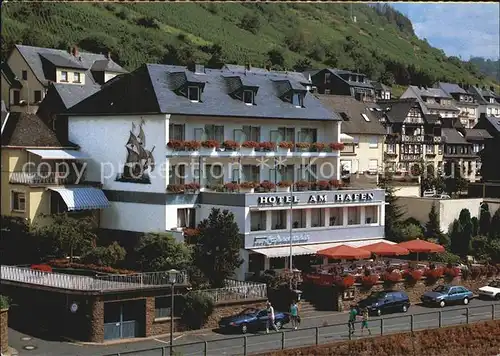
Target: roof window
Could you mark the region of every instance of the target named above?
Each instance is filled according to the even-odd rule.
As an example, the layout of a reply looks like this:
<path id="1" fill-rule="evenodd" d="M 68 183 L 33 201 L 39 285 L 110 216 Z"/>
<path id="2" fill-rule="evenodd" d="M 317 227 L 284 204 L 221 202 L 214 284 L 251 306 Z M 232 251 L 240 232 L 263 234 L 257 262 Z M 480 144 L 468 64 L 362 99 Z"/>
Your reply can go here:
<path id="1" fill-rule="evenodd" d="M 200 100 L 200 88 L 197 86 L 188 86 L 187 90 L 187 94 L 188 98 L 191 102 L 199 102 Z"/>
<path id="2" fill-rule="evenodd" d="M 366 122 L 370 122 L 370 120 L 366 114 L 362 113 L 361 115 Z"/>
<path id="3" fill-rule="evenodd" d="M 243 102 L 247 105 L 253 105 L 255 104 L 254 99 L 254 91 L 252 90 L 243 90 Z"/>
<path id="4" fill-rule="evenodd" d="M 344 112 L 340 112 L 340 116 L 342 117 L 343 121 L 349 121 L 349 116 Z"/>

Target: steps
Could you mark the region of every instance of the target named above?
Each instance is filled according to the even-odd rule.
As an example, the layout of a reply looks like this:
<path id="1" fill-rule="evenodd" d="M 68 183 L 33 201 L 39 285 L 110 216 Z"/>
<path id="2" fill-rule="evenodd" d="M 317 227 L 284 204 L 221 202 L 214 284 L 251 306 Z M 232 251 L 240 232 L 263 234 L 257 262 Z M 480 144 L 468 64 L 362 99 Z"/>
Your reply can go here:
<path id="1" fill-rule="evenodd" d="M 317 311 L 316 307 L 310 302 L 306 300 L 301 300 L 300 303 L 299 308 L 301 317 L 302 316 L 307 316 L 307 315 L 316 313 Z"/>

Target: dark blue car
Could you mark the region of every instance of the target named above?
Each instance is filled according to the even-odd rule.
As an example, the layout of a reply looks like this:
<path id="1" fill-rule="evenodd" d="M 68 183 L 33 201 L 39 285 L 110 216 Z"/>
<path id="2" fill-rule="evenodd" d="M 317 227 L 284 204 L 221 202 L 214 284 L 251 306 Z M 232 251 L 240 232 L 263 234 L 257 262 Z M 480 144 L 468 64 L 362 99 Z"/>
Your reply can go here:
<path id="1" fill-rule="evenodd" d="M 262 309 L 248 308 L 236 315 L 222 318 L 219 323 L 219 328 L 222 330 L 238 330 L 242 333 L 246 333 L 249 331 L 265 330 L 268 318 L 268 314 L 266 309 Z M 275 311 L 275 324 L 278 330 L 280 329 L 286 324 L 290 322 L 290 318 L 288 313 L 279 312 Z"/>

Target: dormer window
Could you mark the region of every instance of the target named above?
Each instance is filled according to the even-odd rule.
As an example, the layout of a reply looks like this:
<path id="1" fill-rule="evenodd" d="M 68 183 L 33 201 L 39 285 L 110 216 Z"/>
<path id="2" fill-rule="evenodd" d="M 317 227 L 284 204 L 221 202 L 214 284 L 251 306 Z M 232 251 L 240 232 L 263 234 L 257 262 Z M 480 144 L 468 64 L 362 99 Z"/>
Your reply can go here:
<path id="1" fill-rule="evenodd" d="M 296 106 L 297 107 L 303 107 L 303 94 L 301 93 L 293 93 L 292 96 L 292 104 Z"/>
<path id="2" fill-rule="evenodd" d="M 243 102 L 248 105 L 254 105 L 254 92 L 251 90 L 244 90 L 243 93 Z"/>
<path id="3" fill-rule="evenodd" d="M 491 98 L 489 99 L 490 103 L 495 103 L 495 99 L 493 98 Z"/>
<path id="4" fill-rule="evenodd" d="M 68 82 L 68 72 L 66 71 L 61 71 L 60 81 L 63 82 Z"/>
<path id="5" fill-rule="evenodd" d="M 199 102 L 200 100 L 200 88 L 196 86 L 188 86 L 188 99 L 193 102 Z"/>

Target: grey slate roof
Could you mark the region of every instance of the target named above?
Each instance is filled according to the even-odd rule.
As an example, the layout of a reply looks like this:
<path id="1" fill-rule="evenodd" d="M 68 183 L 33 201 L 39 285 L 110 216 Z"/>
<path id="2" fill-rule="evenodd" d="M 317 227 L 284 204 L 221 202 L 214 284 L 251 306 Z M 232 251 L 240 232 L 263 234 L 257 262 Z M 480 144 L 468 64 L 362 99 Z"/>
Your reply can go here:
<path id="1" fill-rule="evenodd" d="M 410 110 L 417 102 L 417 98 L 404 98 L 406 99 L 388 100 L 384 100 L 378 101 L 378 104 L 383 111 L 390 122 L 395 123 L 403 123 L 407 116 Z"/>
<path id="2" fill-rule="evenodd" d="M 3 129 L 4 123 L 6 121 L 9 114 L 9 113 L 6 108 L 4 101 L 2 99 L 1 104 L 1 126 Z"/>
<path id="3" fill-rule="evenodd" d="M 453 83 L 451 83 L 439 82 L 438 85 L 439 88 L 449 95 L 454 94 L 452 93 L 467 94 L 467 92 L 457 84 Z"/>
<path id="4" fill-rule="evenodd" d="M 61 65 L 63 60 L 73 63 L 77 63 L 81 65 L 82 68 L 86 69 L 85 85 L 90 84 L 94 85 L 96 84 L 90 72 L 90 69 L 95 62 L 99 60 L 107 60 L 106 56 L 102 54 L 97 54 L 85 52 L 79 52 L 78 59 L 67 51 L 55 49 L 29 46 L 19 45 L 15 46 L 29 65 L 36 77 L 42 84 L 47 85 L 50 78 L 47 78 L 44 70 L 44 66 L 42 60 L 43 57 L 50 58 L 50 60 L 61 61 Z M 122 71 L 126 71 L 124 69 L 120 67 Z M 59 65 L 54 63 L 55 67 Z M 115 62 L 115 66 L 119 66 Z"/>
<path id="5" fill-rule="evenodd" d="M 80 63 L 79 63 L 77 58 L 72 58 L 64 57 L 59 54 L 51 53 L 41 53 L 40 56 L 44 59 L 48 61 L 52 64 L 57 67 L 64 68 L 78 69 L 82 70 L 83 69 L 87 69 Z"/>
<path id="6" fill-rule="evenodd" d="M 500 118 L 492 117 L 487 117 L 486 120 L 488 120 L 494 129 L 495 128 L 500 134 Z"/>
<path id="7" fill-rule="evenodd" d="M 475 96 L 476 100 L 480 103 L 478 104 L 493 106 L 500 106 L 500 103 L 496 102 L 494 103 L 490 103 L 489 101 L 485 99 L 485 95 L 483 94 L 494 96 L 495 93 L 492 92 L 488 90 L 487 91 L 482 89 L 475 86 L 471 86 L 469 89 L 469 93 Z M 487 93 L 484 92 L 486 91 Z"/>
<path id="8" fill-rule="evenodd" d="M 109 59 L 104 59 L 100 60 L 96 60 L 92 66 L 90 71 L 105 71 L 117 73 L 126 73 L 127 71 L 113 61 Z"/>
<path id="9" fill-rule="evenodd" d="M 22 84 L 20 81 L 13 72 L 7 62 L 2 62 L 1 65 L 1 72 L 5 77 L 8 83 L 10 84 L 11 88 L 20 89 L 22 88 Z"/>
<path id="10" fill-rule="evenodd" d="M 450 144 L 468 144 L 467 140 L 461 135 L 457 129 L 453 128 L 442 128 L 442 136 L 444 137 L 445 143 Z"/>
<path id="11" fill-rule="evenodd" d="M 387 91 L 391 92 L 391 88 L 387 86 L 380 82 L 377 82 L 373 81 L 371 82 L 374 88 L 374 89 L 378 90 Z"/>
<path id="12" fill-rule="evenodd" d="M 242 74 L 239 72 L 233 72 L 226 69 L 205 69 L 205 74 L 193 74 L 184 67 L 154 64 L 145 64 L 132 72 L 118 77 L 103 86 L 100 91 L 79 103 L 68 111 L 68 115 L 89 114 L 166 113 L 184 115 L 240 117 L 296 119 L 309 120 L 342 120 L 337 114 L 323 107 L 318 99 L 312 94 L 305 92 L 304 108 L 297 108 L 292 104 L 280 99 L 275 81 L 290 81 L 289 85 L 306 91 L 305 87 L 295 82 L 294 77 L 287 74 L 275 72 L 247 72 L 246 76 L 259 87 L 255 99 L 255 105 L 246 105 L 241 101 L 230 96 L 225 77 Z M 182 73 L 178 76 L 189 76 L 205 83 L 200 102 L 193 102 L 172 90 L 172 73 Z"/>
<path id="13" fill-rule="evenodd" d="M 443 98 L 452 99 L 452 97 L 441 89 L 442 88 L 427 88 L 415 86 L 410 86 L 410 87 L 415 93 L 421 97 L 425 96 L 439 98 Z"/>
<path id="14" fill-rule="evenodd" d="M 327 68 L 328 71 L 337 76 L 337 77 L 345 82 L 351 86 L 367 88 L 373 89 L 373 85 L 369 82 L 365 83 L 353 81 L 349 81 L 344 79 L 340 75 L 346 74 L 353 75 L 362 76 L 366 77 L 366 75 L 362 73 L 356 73 L 351 71 L 334 68 Z"/>
<path id="15" fill-rule="evenodd" d="M 53 84 L 56 90 L 64 104 L 67 110 L 71 107 L 100 90 L 100 85 L 75 85 L 57 84 Z"/>
<path id="16" fill-rule="evenodd" d="M 348 121 L 343 120 L 341 128 L 342 132 L 348 134 L 360 134 L 385 135 L 386 131 L 379 121 L 378 117 L 363 103 L 350 96 L 340 95 L 323 95 L 317 94 L 317 96 L 324 106 L 336 112 L 344 113 L 349 117 Z M 365 114 L 370 119 L 369 123 L 364 119 L 361 114 Z"/>
<path id="17" fill-rule="evenodd" d="M 469 140 L 479 141 L 493 138 L 488 132 L 487 130 L 483 129 L 476 129 L 474 128 L 470 129 L 466 128 L 465 131 L 466 139 Z"/>

